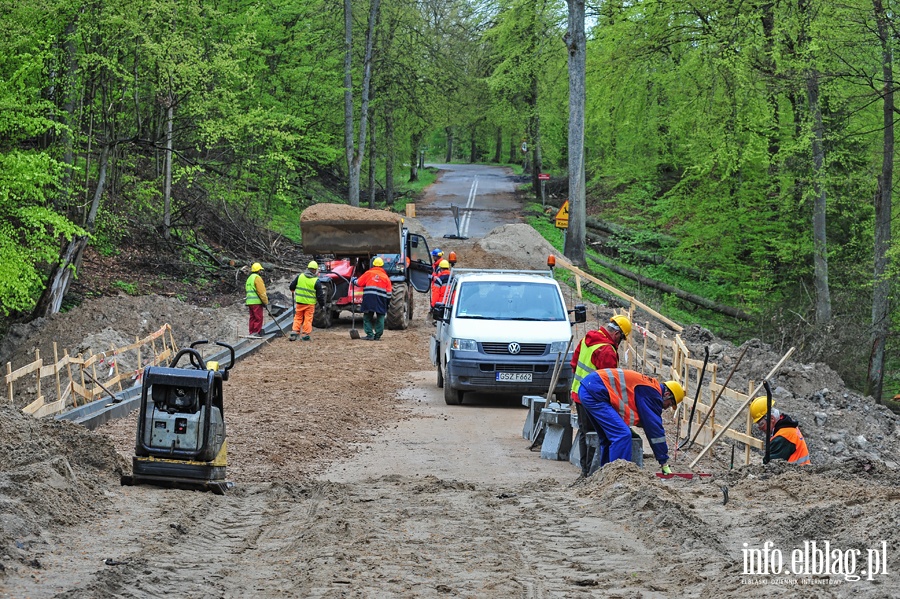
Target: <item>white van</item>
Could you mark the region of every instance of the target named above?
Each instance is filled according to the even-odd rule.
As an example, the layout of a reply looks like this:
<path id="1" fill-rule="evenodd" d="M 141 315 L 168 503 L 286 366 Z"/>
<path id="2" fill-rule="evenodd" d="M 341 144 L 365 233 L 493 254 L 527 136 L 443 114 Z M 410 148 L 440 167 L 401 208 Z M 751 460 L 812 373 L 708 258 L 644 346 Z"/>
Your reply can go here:
<path id="1" fill-rule="evenodd" d="M 558 400 L 567 402 L 572 376 L 570 364 L 574 343 L 570 344 L 572 333 L 566 304 L 558 283 L 552 278 L 552 271 L 454 269 L 451 273 L 446 303 L 437 303 L 432 312 L 437 328 L 430 342 L 430 357 L 437 370 L 437 385 L 443 388 L 446 404 L 459 405 L 467 391 L 544 395 L 549 392 L 555 366 L 561 361 L 561 368 L 553 392 Z M 580 305 L 574 308 L 575 322 L 585 322 L 586 309 Z"/>

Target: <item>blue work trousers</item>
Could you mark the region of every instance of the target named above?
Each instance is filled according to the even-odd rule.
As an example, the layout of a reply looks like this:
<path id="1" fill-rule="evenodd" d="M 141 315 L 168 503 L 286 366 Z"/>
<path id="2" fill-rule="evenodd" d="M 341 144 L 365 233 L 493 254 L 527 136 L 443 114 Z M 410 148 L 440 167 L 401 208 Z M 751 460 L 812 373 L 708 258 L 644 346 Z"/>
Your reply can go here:
<path id="1" fill-rule="evenodd" d="M 607 443 L 609 447 L 609 454 L 608 461 L 611 462 L 620 459 L 631 461 L 632 455 L 632 431 L 625 423 L 615 408 L 607 401 L 597 400 L 591 397 L 581 397 L 582 405 L 589 413 L 596 427 L 600 440 L 601 449 Z"/>

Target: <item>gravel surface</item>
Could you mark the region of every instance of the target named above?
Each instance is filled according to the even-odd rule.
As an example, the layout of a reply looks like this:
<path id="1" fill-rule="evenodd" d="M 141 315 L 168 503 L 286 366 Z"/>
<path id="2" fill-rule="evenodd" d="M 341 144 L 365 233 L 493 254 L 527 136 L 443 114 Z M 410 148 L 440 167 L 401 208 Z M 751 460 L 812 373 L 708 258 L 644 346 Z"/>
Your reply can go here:
<path id="1" fill-rule="evenodd" d="M 314 330 L 310 343 L 276 338 L 236 366 L 225 388 L 230 478 L 237 486 L 228 496 L 145 487 L 119 487 L 119 476 L 131 468 L 135 414 L 89 432 L 69 423 L 32 419 L 19 412 L 27 397 L 0 409 L 0 597 L 226 597 L 673 597 L 770 596 L 775 590 L 799 597 L 887 597 L 897 582 L 898 516 L 897 417 L 851 390 L 825 365 L 788 362 L 773 381 L 777 406 L 800 420 L 815 466 L 799 469 L 776 463 L 728 469 L 728 445 L 721 445 L 700 466 L 711 478 L 661 481 L 648 469 L 618 462 L 583 480 L 571 464 L 540 459 L 520 436 L 525 414 L 515 398 L 468 395 L 464 406 L 444 406 L 427 353 L 432 325 L 419 294 L 415 317 L 407 331 L 387 331 L 381 343 L 350 340 L 348 317 L 329 330 Z M 217 309 L 196 307 L 169 296 L 122 296 L 89 301 L 66 314 L 18 328 L 0 343 L 3 360 L 28 362 L 36 347 L 43 353 L 55 342 L 71 351 L 98 351 L 171 323 L 180 344 L 202 337 L 233 340 L 245 332 L 247 311 L 238 301 Z M 855 574 L 885 542 L 888 570 L 856 581 L 846 571 L 835 574 L 745 575 L 745 550 L 762 548 L 767 540 L 786 555 L 812 541 L 845 552 L 860 550 Z M 530 227 L 512 224 L 478 242 L 441 240 L 442 249 L 459 253 L 459 267 L 542 268 L 548 247 Z M 695 358 L 708 346 L 722 380 L 742 350 L 748 350 L 729 387 L 741 389 L 762 378 L 788 349 L 753 340 L 737 348 L 693 324 L 682 333 Z M 607 320 L 610 309 L 591 305 L 589 327 Z M 286 293 L 288 276 L 269 286 Z M 675 442 L 671 415 L 666 418 L 669 442 Z M 678 457 L 679 471 L 696 453 Z"/>

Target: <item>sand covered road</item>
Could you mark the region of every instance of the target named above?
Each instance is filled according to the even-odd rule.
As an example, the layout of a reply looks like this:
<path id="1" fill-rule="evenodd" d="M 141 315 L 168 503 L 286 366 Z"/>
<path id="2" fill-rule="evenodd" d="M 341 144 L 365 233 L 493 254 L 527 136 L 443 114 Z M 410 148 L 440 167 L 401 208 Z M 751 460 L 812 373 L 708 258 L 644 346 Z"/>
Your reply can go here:
<path id="1" fill-rule="evenodd" d="M 0 597 L 720 597 L 724 596 L 883 597 L 895 596 L 900 538 L 896 509 L 900 479 L 894 459 L 898 442 L 896 417 L 842 386 L 827 366 L 790 363 L 776 382 L 787 390 L 778 400 L 802 421 L 816 466 L 800 470 L 776 464 L 729 468 L 722 454 L 702 462 L 713 478 L 658 481 L 648 458 L 646 471 L 619 462 L 580 482 L 574 465 L 540 459 L 520 435 L 526 412 L 513 400 L 472 395 L 462 406 L 445 406 L 426 355 L 431 326 L 420 305 L 409 331 L 387 333 L 380 344 L 349 340 L 347 320 L 304 343 L 276 339 L 236 366 L 226 387 L 230 477 L 237 485 L 227 496 L 144 487 L 120 487 L 117 480 L 133 450 L 134 417 L 115 421 L 92 433 L 67 423 L 31 419 L 13 407 L 0 406 Z M 102 300 L 102 326 L 88 306 L 53 320 L 51 330 L 86 338 L 100 325 L 110 334 L 131 335 L 130 318 L 162 309 L 188 327 L 196 319 L 189 305 L 171 311 L 172 300 L 148 297 L 137 302 Z M 514 229 L 484 239 L 492 249 L 456 241 L 452 246 L 474 267 L 494 266 L 511 254 L 537 262 L 543 250 L 525 230 Z M 736 378 L 757 378 L 769 370 L 780 353 L 755 340 Z M 724 364 L 741 350 L 693 326 L 684 338 L 696 354 L 708 343 Z M 592 327 L 609 316 L 608 307 L 590 307 Z M 812 559 L 828 544 L 828 571 Z M 767 573 L 746 561 L 766 557 Z M 509 267 L 540 267 L 510 260 Z M 675 442 L 668 415 L 669 442 Z"/>

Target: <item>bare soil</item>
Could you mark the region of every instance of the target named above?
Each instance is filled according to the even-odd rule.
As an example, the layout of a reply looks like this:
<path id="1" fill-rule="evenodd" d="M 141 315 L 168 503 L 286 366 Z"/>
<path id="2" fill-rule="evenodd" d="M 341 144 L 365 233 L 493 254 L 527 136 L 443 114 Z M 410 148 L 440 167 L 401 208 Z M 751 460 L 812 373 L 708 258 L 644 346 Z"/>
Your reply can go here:
<path id="1" fill-rule="evenodd" d="M 408 331 L 387 331 L 381 343 L 350 340 L 349 317 L 330 330 L 314 330 L 310 343 L 276 337 L 235 367 L 225 389 L 229 452 L 228 474 L 237 486 L 227 495 L 119 485 L 119 475 L 130 470 L 135 414 L 91 432 L 69 423 L 32 419 L 19 411 L 24 399 L 0 408 L 0 597 L 538 597 L 720 597 L 725 596 L 886 597 L 895 595 L 900 535 L 896 510 L 900 480 L 896 459 L 900 434 L 896 415 L 849 389 L 825 365 L 788 362 L 773 382 L 777 406 L 800 420 L 815 466 L 799 469 L 778 463 L 730 468 L 730 446 L 723 444 L 697 468 L 713 477 L 660 481 L 653 470 L 618 461 L 585 480 L 570 463 L 542 460 L 521 435 L 525 415 L 518 398 L 470 394 L 462 406 L 445 406 L 428 354 L 427 298 L 421 297 Z M 169 296 L 119 296 L 89 301 L 69 312 L 17 330 L 0 343 L 3 360 L 28 362 L 36 347 L 99 348 L 170 322 L 181 344 L 198 337 L 234 340 L 246 330 L 246 313 L 236 294 L 231 304 L 207 309 Z M 541 268 L 548 248 L 531 228 L 512 224 L 480 241 L 440 241 L 445 252 L 456 251 L 463 267 Z M 695 358 L 706 348 L 726 372 L 745 348 L 746 353 L 729 386 L 740 389 L 762 378 L 788 349 L 753 340 L 738 348 L 693 325 L 683 335 Z M 745 557 L 769 541 L 790 570 L 792 552 L 814 542 L 835 552 L 831 572 L 747 574 Z M 609 308 L 590 305 L 590 322 L 575 328 L 577 337 L 609 318 Z M 888 567 L 871 575 L 870 552 L 885 549 Z M 685 470 L 697 448 L 677 458 L 675 470 Z M 269 284 L 270 290 L 286 292 L 287 275 Z M 676 442 L 670 414 L 666 420 L 670 445 Z"/>

